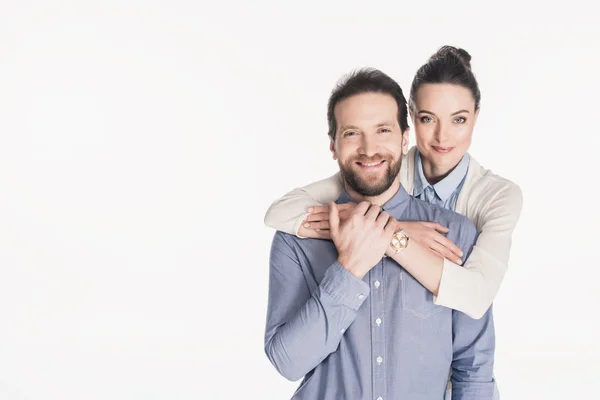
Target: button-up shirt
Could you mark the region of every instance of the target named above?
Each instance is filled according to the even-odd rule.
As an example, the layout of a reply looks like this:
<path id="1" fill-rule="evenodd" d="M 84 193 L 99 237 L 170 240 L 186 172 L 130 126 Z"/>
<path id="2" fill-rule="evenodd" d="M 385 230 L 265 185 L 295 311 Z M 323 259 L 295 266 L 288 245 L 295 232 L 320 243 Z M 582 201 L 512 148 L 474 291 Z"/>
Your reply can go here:
<path id="1" fill-rule="evenodd" d="M 491 307 L 481 319 L 475 321 L 461 312 L 433 304 L 432 294 L 391 258 L 384 257 L 360 280 L 336 261 L 338 254 L 332 241 L 301 238 L 277 231 L 273 240 L 270 258 L 269 296 L 264 349 L 271 362 L 282 375 L 293 381 L 305 378 L 291 399 L 356 400 L 443 400 L 450 369 L 453 386 L 452 400 L 473 399 L 482 400 L 493 399 L 493 368 L 495 339 Z M 436 221 L 450 228 L 448 238 L 458 245 L 467 258 L 476 238 L 476 228 L 466 217 L 411 197 L 402 187 L 382 208 L 398 220 Z M 337 202 L 346 203 L 352 200 L 345 191 Z"/>
<path id="2" fill-rule="evenodd" d="M 432 186 L 425 177 L 423 170 L 422 159 L 420 154 L 417 150 L 415 153 L 415 166 L 413 196 L 417 198 L 450 210 L 455 210 L 457 198 L 460 193 L 469 167 L 470 158 L 468 154 L 464 155 L 456 167 L 443 179 Z"/>

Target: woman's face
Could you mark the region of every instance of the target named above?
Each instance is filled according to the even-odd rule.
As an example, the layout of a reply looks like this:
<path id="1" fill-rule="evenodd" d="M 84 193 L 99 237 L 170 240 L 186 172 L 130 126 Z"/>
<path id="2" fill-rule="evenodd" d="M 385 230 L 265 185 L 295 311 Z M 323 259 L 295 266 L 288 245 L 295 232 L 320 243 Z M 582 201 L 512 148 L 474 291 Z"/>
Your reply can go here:
<path id="1" fill-rule="evenodd" d="M 470 145 L 474 126 L 480 109 L 475 110 L 475 103 L 471 90 L 459 85 L 443 83 L 441 84 L 423 84 L 416 93 L 414 110 L 410 110 L 416 137 L 416 144 L 422 156 L 424 169 L 428 178 L 430 174 L 444 176 L 454 168 L 468 150 Z"/>

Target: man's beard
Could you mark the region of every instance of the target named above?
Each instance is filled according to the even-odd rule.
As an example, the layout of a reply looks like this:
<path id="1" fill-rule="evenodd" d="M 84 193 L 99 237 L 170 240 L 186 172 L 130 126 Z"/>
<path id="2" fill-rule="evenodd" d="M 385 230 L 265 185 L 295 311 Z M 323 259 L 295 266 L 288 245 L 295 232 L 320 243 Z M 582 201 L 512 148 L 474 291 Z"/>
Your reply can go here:
<path id="1" fill-rule="evenodd" d="M 340 170 L 344 180 L 352 190 L 365 197 L 372 197 L 380 195 L 390 188 L 394 181 L 398 176 L 402 161 L 401 155 L 396 161 L 391 156 L 387 157 L 383 157 L 377 154 L 370 158 L 363 156 L 356 157 L 346 162 L 345 164 L 339 163 Z M 355 172 L 354 168 L 360 168 L 355 162 L 367 163 L 379 161 L 385 159 L 385 171 L 384 176 L 376 181 L 368 181 Z"/>

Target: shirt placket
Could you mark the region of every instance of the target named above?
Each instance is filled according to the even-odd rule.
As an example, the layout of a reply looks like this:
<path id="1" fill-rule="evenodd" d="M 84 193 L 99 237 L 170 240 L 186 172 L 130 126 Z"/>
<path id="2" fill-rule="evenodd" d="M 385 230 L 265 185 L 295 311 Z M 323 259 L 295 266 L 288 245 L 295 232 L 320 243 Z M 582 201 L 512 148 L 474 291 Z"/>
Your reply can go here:
<path id="1" fill-rule="evenodd" d="M 386 371 L 385 336 L 384 334 L 385 330 L 384 311 L 385 307 L 384 294 L 383 265 L 386 259 L 384 258 L 372 269 L 370 274 L 371 296 L 371 326 L 372 348 L 373 381 L 372 383 L 374 400 L 386 400 Z"/>

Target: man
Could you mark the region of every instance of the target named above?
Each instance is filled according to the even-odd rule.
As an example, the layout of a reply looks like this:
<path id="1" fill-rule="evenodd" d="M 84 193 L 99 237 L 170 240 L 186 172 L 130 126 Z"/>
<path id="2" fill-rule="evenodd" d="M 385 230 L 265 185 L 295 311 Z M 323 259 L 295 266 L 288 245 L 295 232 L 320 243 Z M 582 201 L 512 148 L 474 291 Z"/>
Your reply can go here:
<path id="1" fill-rule="evenodd" d="M 404 149 L 409 144 L 406 100 L 398 84 L 380 71 L 367 69 L 352 74 L 335 89 L 330 97 L 328 114 L 332 154 L 338 162 L 346 189 L 336 204 L 354 202 L 359 203 L 345 223 L 340 223 L 337 207 L 331 203 L 330 224 L 332 241 L 302 239 L 280 232 L 275 233 L 271 251 L 270 266 L 269 300 L 265 338 L 265 351 L 271 362 L 282 375 L 291 380 L 304 379 L 292 399 L 323 399 L 376 400 L 397 399 L 424 400 L 443 399 L 450 369 L 453 400 L 493 398 L 494 329 L 491 308 L 480 320 L 473 320 L 462 313 L 433 304 L 432 294 L 392 259 L 384 256 L 409 248 L 410 240 L 401 232 L 396 232 L 396 220 L 436 221 L 449 228 L 448 237 L 468 256 L 476 238 L 476 229 L 466 217 L 413 198 L 400 185 L 398 177 Z"/>

